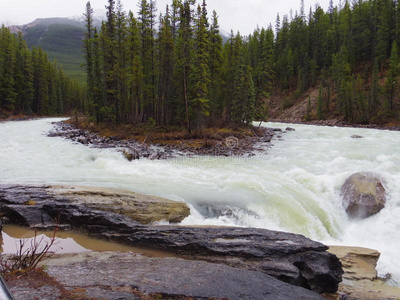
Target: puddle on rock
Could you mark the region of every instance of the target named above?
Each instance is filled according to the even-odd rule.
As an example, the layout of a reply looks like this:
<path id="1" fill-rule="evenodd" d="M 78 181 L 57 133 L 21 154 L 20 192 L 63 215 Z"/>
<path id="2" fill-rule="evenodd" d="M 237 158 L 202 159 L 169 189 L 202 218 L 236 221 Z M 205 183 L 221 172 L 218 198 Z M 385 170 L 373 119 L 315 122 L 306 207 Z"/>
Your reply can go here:
<path id="1" fill-rule="evenodd" d="M 56 234 L 56 241 L 50 249 L 49 251 L 57 254 L 70 253 L 78 253 L 90 251 L 105 251 L 128 252 L 138 253 L 148 257 L 176 257 L 176 255 L 166 252 L 124 245 L 118 243 L 110 242 L 93 238 L 81 233 L 73 231 L 58 231 Z M 34 243 L 38 243 L 45 245 L 50 242 L 53 235 L 53 231 L 36 231 L 36 241 L 35 238 L 35 231 L 22 226 L 14 225 L 4 225 L 0 241 L 0 253 L 5 254 L 15 254 L 20 246 L 21 241 L 25 243 L 24 250 L 29 249 Z"/>

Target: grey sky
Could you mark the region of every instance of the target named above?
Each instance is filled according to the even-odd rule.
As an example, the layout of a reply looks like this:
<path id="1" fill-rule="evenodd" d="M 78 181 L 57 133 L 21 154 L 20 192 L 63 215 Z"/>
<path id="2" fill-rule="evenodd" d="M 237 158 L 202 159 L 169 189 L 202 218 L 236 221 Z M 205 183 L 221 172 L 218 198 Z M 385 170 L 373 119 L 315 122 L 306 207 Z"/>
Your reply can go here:
<path id="1" fill-rule="evenodd" d="M 209 15 L 211 15 L 212 10 L 216 10 L 219 16 L 219 21 L 221 28 L 227 31 L 233 29 L 235 33 L 238 29 L 242 34 L 246 35 L 250 33 L 259 25 L 259 27 L 268 27 L 270 23 L 274 26 L 277 13 L 281 15 L 288 14 L 291 8 L 294 12 L 300 8 L 300 0 L 213 0 L 207 0 Z M 65 17 L 81 15 L 84 11 L 87 0 L 0 0 L 0 22 L 9 25 L 19 25 L 28 23 L 37 18 L 58 17 Z M 306 14 L 308 14 L 309 9 L 318 3 L 326 10 L 330 0 L 304 0 Z M 138 0 L 121 0 L 126 11 L 131 10 L 136 14 Z M 95 9 L 103 9 L 108 0 L 91 0 L 92 7 Z M 157 5 L 160 11 L 164 12 L 166 4 L 173 2 L 170 0 L 157 0 Z M 335 3 L 339 0 L 333 2 Z"/>

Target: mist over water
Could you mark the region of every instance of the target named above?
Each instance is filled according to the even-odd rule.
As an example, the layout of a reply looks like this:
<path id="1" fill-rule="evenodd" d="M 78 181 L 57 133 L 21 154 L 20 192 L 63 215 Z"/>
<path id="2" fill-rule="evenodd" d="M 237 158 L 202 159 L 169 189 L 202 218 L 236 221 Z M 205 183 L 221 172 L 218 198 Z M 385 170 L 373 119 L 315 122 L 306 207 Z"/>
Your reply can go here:
<path id="1" fill-rule="evenodd" d="M 378 266 L 380 276 L 391 272 L 394 284 L 400 285 L 400 262 L 398 258 L 400 246 L 400 182 L 400 132 L 365 129 L 324 127 L 301 125 L 289 125 L 297 130 L 282 134 L 283 140 L 273 139 L 273 147 L 254 157 L 245 158 L 231 157 L 182 157 L 168 160 L 154 161 L 143 159 L 129 163 L 117 149 L 95 149 L 60 138 L 52 138 L 45 136 L 54 126 L 50 123 L 60 119 L 39 119 L 41 120 L 0 123 L 0 183 L 63 184 L 120 188 L 187 202 L 191 207 L 191 214 L 182 224 L 203 224 L 257 227 L 298 233 L 330 245 L 362 246 L 379 250 L 382 254 Z M 347 176 L 360 171 L 374 172 L 381 178 L 390 197 L 385 207 L 380 213 L 365 220 L 349 220 L 341 204 L 340 189 Z M 285 129 L 288 124 L 268 123 L 267 126 Z M 363 136 L 363 139 L 351 139 L 354 134 Z"/>

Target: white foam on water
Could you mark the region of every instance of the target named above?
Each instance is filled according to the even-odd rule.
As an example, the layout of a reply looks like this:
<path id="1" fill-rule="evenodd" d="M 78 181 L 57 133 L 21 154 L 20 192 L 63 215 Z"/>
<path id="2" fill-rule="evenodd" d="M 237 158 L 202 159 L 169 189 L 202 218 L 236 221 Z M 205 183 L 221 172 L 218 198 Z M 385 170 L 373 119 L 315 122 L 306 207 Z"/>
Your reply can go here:
<path id="1" fill-rule="evenodd" d="M 398 257 L 400 246 L 400 184 L 400 153 L 399 132 L 353 128 L 343 128 L 297 125 L 289 125 L 297 130 L 283 134 L 283 140 L 273 139 L 274 146 L 261 155 L 249 158 L 221 157 L 184 157 L 159 161 L 142 160 L 129 162 L 115 149 L 94 149 L 56 137 L 47 137 L 46 133 L 53 128 L 53 119 L 0 123 L 0 183 L 30 183 L 71 184 L 120 188 L 187 202 L 191 207 L 191 215 L 181 223 L 187 225 L 215 225 L 246 226 L 298 233 L 327 244 L 370 247 L 382 252 L 378 265 L 380 275 L 391 273 L 395 285 L 400 285 L 400 261 Z M 380 213 L 365 220 L 359 221 L 349 219 L 341 205 L 340 192 L 341 185 L 351 174 L 362 171 L 374 172 L 381 177 L 390 196 L 387 205 Z M 265 125 L 285 129 L 288 124 L 272 123 Z M 351 135 L 362 135 L 363 139 L 352 139 Z"/>

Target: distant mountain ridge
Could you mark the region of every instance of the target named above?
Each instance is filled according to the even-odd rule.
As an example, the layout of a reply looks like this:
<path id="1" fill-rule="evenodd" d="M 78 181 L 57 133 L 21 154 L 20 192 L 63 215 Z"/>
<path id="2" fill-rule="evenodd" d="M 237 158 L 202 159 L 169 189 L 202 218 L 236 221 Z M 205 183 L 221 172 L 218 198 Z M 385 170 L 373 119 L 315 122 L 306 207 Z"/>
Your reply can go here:
<path id="1" fill-rule="evenodd" d="M 16 33 L 21 32 L 29 47 L 40 47 L 49 54 L 49 60 L 54 60 L 61 65 L 66 75 L 81 80 L 85 80 L 86 76 L 83 66 L 85 62 L 83 55 L 83 42 L 82 42 L 86 28 L 84 15 L 67 18 L 39 18 L 28 24 L 22 25 L 13 25 L 8 27 L 12 33 Z M 102 22 L 105 18 L 105 11 L 99 10 L 94 11 L 94 27 L 100 27 Z M 221 35 L 225 43 L 229 39 L 230 34 L 221 29 Z"/>
<path id="2" fill-rule="evenodd" d="M 85 28 L 84 20 L 79 20 L 71 18 L 40 18 L 28 24 L 17 26 L 10 26 L 9 28 L 12 33 L 21 32 L 29 47 L 40 47 L 47 52 L 50 60 L 54 60 L 61 65 L 66 75 L 81 80 L 85 80 L 85 72 L 82 66 L 84 64 L 84 60 L 82 51 Z"/>

